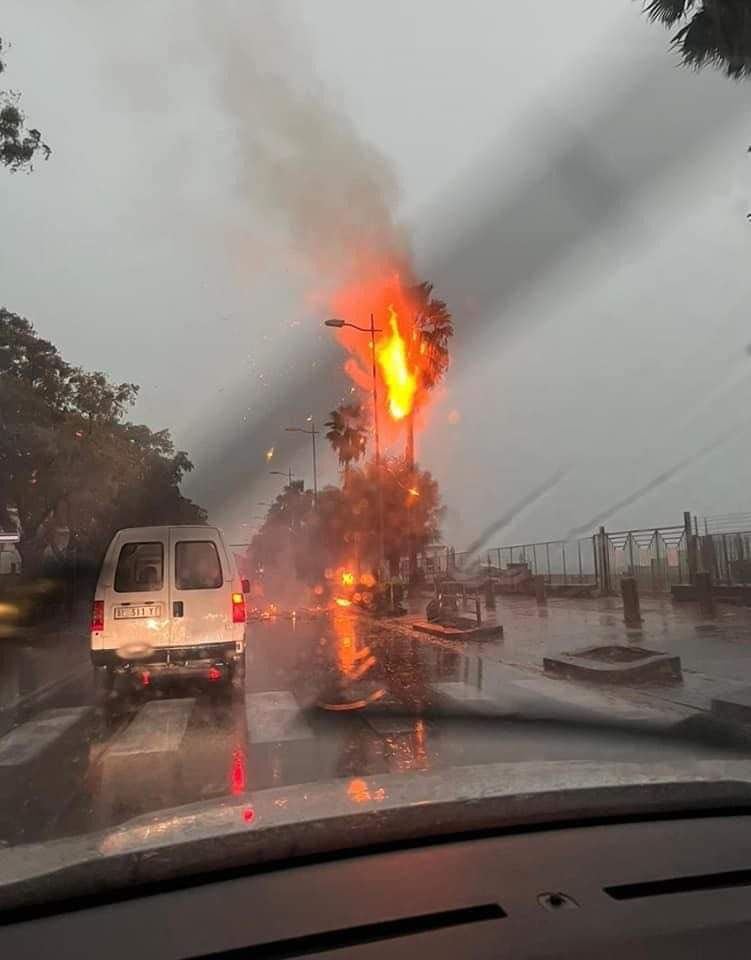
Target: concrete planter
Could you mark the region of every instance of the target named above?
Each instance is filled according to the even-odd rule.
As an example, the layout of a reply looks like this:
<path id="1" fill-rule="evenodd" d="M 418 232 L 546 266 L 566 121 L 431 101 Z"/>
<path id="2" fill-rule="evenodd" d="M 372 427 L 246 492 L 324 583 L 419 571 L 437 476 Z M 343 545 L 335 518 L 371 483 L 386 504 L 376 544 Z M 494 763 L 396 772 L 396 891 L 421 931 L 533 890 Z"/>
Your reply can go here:
<path id="1" fill-rule="evenodd" d="M 582 680 L 612 684 L 655 683 L 677 682 L 682 679 L 682 674 L 680 657 L 639 647 L 613 645 L 592 647 L 543 659 L 544 672 L 552 676 L 575 680 Z"/>

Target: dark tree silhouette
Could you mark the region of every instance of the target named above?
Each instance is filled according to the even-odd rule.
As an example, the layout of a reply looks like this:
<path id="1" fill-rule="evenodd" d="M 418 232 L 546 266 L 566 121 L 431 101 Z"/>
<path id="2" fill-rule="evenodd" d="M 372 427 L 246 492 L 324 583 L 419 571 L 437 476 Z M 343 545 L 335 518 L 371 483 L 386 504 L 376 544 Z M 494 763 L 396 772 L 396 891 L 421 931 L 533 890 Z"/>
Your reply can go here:
<path id="1" fill-rule="evenodd" d="M 330 413 L 330 418 L 325 424 L 329 429 L 326 435 L 338 457 L 339 462 L 343 469 L 346 479 L 351 463 L 357 463 L 364 455 L 367 442 L 367 433 L 364 418 L 364 413 L 360 403 L 342 404 Z"/>
<path id="2" fill-rule="evenodd" d="M 671 40 L 671 45 L 679 54 L 684 65 L 698 69 L 707 66 L 713 66 L 720 69 L 730 78 L 741 79 L 751 76 L 751 0 L 649 0 L 645 6 L 645 12 L 650 19 L 672 28 L 680 23 L 680 27 Z"/>
<path id="3" fill-rule="evenodd" d="M 14 91 L 0 90 L 0 163 L 14 171 L 24 168 L 32 169 L 34 156 L 40 154 L 46 159 L 51 155 L 51 148 L 43 142 L 39 130 L 25 127 L 25 116 L 20 107 L 20 95 Z M 4 53 L 7 48 L 0 37 L 0 74 L 5 70 Z"/>

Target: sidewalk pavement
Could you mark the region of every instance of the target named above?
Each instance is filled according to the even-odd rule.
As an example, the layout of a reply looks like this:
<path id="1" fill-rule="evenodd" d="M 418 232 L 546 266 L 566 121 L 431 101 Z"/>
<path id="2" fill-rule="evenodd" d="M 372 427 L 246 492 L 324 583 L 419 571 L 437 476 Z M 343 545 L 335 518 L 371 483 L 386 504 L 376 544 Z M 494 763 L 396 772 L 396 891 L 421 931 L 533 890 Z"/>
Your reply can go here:
<path id="1" fill-rule="evenodd" d="M 612 692 L 634 690 L 654 701 L 705 711 L 710 709 L 712 699 L 751 686 L 751 608 L 718 605 L 716 618 L 708 619 L 700 614 L 696 603 L 675 603 L 666 596 L 643 596 L 641 603 L 642 624 L 639 628 L 627 627 L 623 620 L 623 606 L 619 597 L 577 599 L 549 598 L 544 605 L 538 605 L 532 596 L 503 595 L 496 598 L 496 612 L 482 611 L 483 620 L 503 624 L 503 639 L 496 643 L 463 642 L 462 646 L 468 654 L 475 653 L 488 662 L 496 662 L 542 675 L 542 657 L 599 645 L 624 644 L 680 655 L 684 682 L 673 685 L 617 685 Z M 409 614 L 379 622 L 418 637 L 409 625 L 424 618 L 426 597 L 411 601 Z M 574 687 L 593 689 L 594 685 L 576 683 Z"/>

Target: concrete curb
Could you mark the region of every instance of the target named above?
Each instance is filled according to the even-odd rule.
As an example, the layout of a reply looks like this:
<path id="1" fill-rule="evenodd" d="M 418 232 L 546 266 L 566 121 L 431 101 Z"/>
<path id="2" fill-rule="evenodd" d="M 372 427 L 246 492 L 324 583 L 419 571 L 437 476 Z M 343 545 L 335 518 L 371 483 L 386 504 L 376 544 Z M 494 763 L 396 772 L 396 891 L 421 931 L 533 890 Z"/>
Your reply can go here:
<path id="1" fill-rule="evenodd" d="M 680 681 L 682 677 L 681 661 L 679 656 L 645 650 L 643 658 L 622 662 L 609 662 L 593 657 L 589 658 L 587 654 L 596 652 L 600 648 L 589 648 L 575 653 L 543 658 L 543 670 L 548 675 L 571 680 L 583 680 L 602 683 L 615 684 Z"/>

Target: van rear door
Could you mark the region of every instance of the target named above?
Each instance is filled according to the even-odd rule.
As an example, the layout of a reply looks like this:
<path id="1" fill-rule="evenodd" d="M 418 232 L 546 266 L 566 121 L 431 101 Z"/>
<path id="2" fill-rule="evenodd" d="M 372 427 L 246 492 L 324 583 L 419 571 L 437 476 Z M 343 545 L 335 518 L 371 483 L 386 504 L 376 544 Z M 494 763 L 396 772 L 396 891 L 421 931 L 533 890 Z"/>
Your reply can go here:
<path id="1" fill-rule="evenodd" d="M 171 532 L 170 562 L 172 567 L 173 603 L 172 647 L 192 647 L 232 641 L 232 573 L 228 568 L 218 533 L 211 528 L 173 528 Z"/>
<path id="2" fill-rule="evenodd" d="M 119 546 L 111 589 L 107 590 L 105 620 L 107 636 L 113 639 L 112 645 L 123 651 L 124 656 L 137 655 L 151 648 L 165 648 L 170 646 L 170 611 L 171 594 L 168 574 L 169 540 L 168 528 L 154 530 L 142 537 L 124 536 Z"/>

